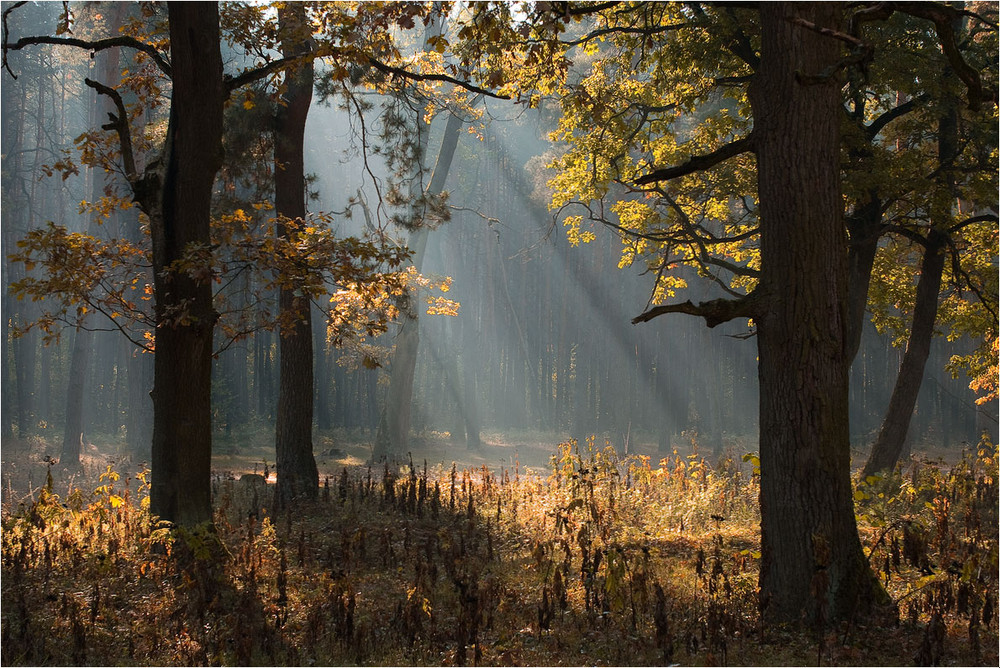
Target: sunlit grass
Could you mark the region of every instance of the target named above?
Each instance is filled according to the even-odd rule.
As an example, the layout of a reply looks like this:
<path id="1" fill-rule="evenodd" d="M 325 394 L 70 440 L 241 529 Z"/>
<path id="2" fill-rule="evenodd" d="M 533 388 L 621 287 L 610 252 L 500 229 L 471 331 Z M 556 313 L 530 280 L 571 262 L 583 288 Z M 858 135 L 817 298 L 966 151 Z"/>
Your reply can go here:
<path id="1" fill-rule="evenodd" d="M 855 498 L 863 542 L 895 605 L 881 621 L 861 619 L 820 636 L 761 627 L 757 603 L 759 549 L 758 480 L 749 461 L 726 457 L 712 466 L 696 453 L 674 453 L 656 462 L 641 454 L 625 457 L 594 440 L 559 445 L 545 475 L 527 475 L 518 464 L 463 469 L 440 464 L 342 468 L 324 479 L 319 501 L 275 514 L 271 507 L 273 487 L 220 475 L 213 483 L 216 533 L 169 532 L 148 517 L 145 473 L 129 481 L 105 466 L 95 490 L 61 493 L 51 479 L 21 505 L 6 505 L 3 517 L 2 657 L 5 664 L 444 664 L 790 664 L 953 663 L 995 665 L 997 657 L 997 450 L 985 443 L 949 470 L 926 463 L 890 478 L 861 481 Z"/>

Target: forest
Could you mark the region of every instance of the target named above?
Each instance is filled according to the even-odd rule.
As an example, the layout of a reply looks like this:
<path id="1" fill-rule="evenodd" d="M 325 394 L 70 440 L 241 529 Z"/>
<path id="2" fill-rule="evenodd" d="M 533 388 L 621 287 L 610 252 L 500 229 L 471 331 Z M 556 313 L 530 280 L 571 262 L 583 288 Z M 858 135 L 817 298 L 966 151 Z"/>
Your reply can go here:
<path id="1" fill-rule="evenodd" d="M 380 2 L 97 2 L 2 1 L 2 225 L 3 340 L 0 401 L 0 663 L 12 665 L 998 665 L 1000 576 L 998 75 L 1000 16 L 996 2 Z"/>

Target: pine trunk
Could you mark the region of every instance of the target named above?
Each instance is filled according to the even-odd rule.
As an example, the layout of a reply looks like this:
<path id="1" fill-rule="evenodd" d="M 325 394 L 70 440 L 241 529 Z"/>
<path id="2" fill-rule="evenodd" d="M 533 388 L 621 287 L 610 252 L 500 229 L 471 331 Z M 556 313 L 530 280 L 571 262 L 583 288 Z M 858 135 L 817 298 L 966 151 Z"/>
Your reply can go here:
<path id="1" fill-rule="evenodd" d="M 312 448 L 312 431 L 314 394 L 311 302 L 296 285 L 283 285 L 280 290 L 279 388 L 276 421 L 277 500 L 281 506 L 298 497 L 316 498 L 318 491 L 318 472 Z M 275 163 L 275 209 L 280 218 L 294 221 L 288 225 L 279 222 L 277 235 L 286 239 L 294 222 L 301 223 L 305 217 L 305 186 L 303 145 L 306 121 L 312 97 L 313 65 L 308 59 L 298 68 L 287 73 L 284 101 L 276 116 L 274 159 Z M 285 57 L 305 54 L 310 50 L 304 5 L 293 3 L 279 10 L 282 38 L 282 52 Z"/>
<path id="2" fill-rule="evenodd" d="M 85 381 L 92 345 L 92 333 L 79 327 L 75 333 L 70 359 L 69 375 L 66 388 L 66 410 L 61 454 L 59 460 L 61 467 L 77 468 L 81 462 L 84 422 L 83 415 L 84 411 Z"/>
<path id="3" fill-rule="evenodd" d="M 416 360 L 419 347 L 419 316 L 412 298 L 403 310 L 402 321 L 397 335 L 390 371 L 390 383 L 384 411 L 379 420 L 373 456 L 376 460 L 399 456 L 406 452 L 411 424 L 411 409 Z M 461 118 L 450 114 L 442 139 L 442 143 L 426 194 L 428 198 L 438 197 L 442 192 L 456 151 L 462 124 Z M 412 253 L 411 263 L 418 269 L 422 263 L 428 239 L 429 230 L 424 223 L 411 234 L 408 246 Z"/>

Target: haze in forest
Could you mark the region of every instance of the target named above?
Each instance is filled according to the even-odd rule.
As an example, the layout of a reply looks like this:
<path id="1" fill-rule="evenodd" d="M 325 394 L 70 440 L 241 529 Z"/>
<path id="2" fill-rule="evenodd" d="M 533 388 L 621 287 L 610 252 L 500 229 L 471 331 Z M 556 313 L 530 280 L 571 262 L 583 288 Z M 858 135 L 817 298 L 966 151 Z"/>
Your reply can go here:
<path id="1" fill-rule="evenodd" d="M 475 109 L 478 119 L 465 124 L 445 186 L 449 219 L 429 233 L 421 273 L 452 279 L 449 297 L 461 303 L 457 315 L 420 315 L 420 338 L 412 396 L 412 438 L 453 443 L 456 460 L 465 457 L 467 419 L 474 413 L 484 445 L 548 444 L 595 435 L 619 448 L 656 455 L 693 447 L 716 457 L 728 448 L 740 454 L 757 450 L 756 348 L 746 319 L 708 330 L 697 319 L 676 315 L 637 325 L 628 322 L 651 302 L 651 276 L 640 263 L 619 269 L 623 241 L 610 229 L 596 229 L 594 242 L 571 246 L 562 225 L 562 211 L 551 211 L 547 164 L 559 149 L 547 139 L 559 117 L 553 102 L 534 110 L 490 98 Z M 4 81 L 4 284 L 20 275 L 6 258 L 28 230 L 52 220 L 72 231 L 92 230 L 106 239 L 135 235 L 136 210 L 116 213 L 97 229 L 78 203 L 99 197 L 102 176 L 88 169 L 64 178 L 44 175 L 78 136 L 100 120 L 92 91 L 78 84 L 89 68 L 70 52 L 59 56 L 18 55 L 22 76 Z M 74 335 L 70 329 L 53 345 L 43 345 L 36 330 L 15 339 L 14 330 L 33 319 L 33 305 L 4 295 L 3 407 L 5 437 L 37 435 L 58 440 L 66 415 L 66 385 L 83 390 L 84 441 L 114 452 L 142 451 L 150 426 L 145 399 L 149 360 L 128 340 L 102 323 L 88 341 L 90 359 L 84 379 L 70 379 Z M 377 226 L 401 246 L 408 242 L 408 231 L 385 222 L 387 211 L 373 178 L 384 188 L 389 173 L 381 155 L 362 155 L 359 121 L 342 103 L 317 95 L 310 107 L 305 140 L 310 212 L 333 212 L 333 229 L 344 235 L 365 233 L 364 201 Z M 269 433 L 275 417 L 278 354 L 276 332 L 256 331 L 219 354 L 214 362 L 213 421 L 219 452 L 240 453 L 254 432 Z M 369 368 L 327 344 L 319 317 L 315 319 L 316 428 L 322 444 L 373 444 L 386 397 L 391 355 L 380 368 Z M 996 435 L 996 405 L 977 406 L 967 381 L 945 370 L 952 355 L 969 353 L 975 342 L 935 337 L 907 439 L 908 449 L 943 454 L 977 441 L 984 429 Z M 871 445 L 888 403 L 903 348 L 867 321 L 851 376 L 851 439 L 859 457 Z M 425 136 L 424 180 L 440 147 L 447 113 L 420 127 Z M 677 275 L 693 279 L 676 297 L 699 302 L 724 294 L 683 267 Z M 59 5 L 45 3 L 24 12 L 38 29 L 57 19 Z M 384 99 L 371 95 L 367 134 L 384 119 Z M 396 325 L 372 343 L 391 349 Z M 488 461 L 510 456 L 508 449 L 475 453 Z M 416 126 L 419 108 L 405 121 Z M 233 53 L 226 67 L 240 64 Z"/>
<path id="2" fill-rule="evenodd" d="M 10 2 L 2 4 L 2 318 L 2 657 L 4 664 L 606 664 L 851 663 L 894 662 L 995 665 L 997 616 L 997 221 L 997 9 L 992 3 L 245 2 L 83 3 Z"/>

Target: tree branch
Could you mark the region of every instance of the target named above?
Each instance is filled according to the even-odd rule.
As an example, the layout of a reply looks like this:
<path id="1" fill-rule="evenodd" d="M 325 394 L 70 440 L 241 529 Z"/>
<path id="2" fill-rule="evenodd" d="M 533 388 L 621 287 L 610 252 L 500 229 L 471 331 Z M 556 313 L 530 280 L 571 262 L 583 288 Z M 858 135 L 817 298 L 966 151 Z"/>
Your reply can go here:
<path id="1" fill-rule="evenodd" d="M 754 149 L 753 132 L 747 137 L 731 142 L 708 154 L 693 156 L 686 162 L 677 166 L 658 169 L 635 180 L 636 185 L 644 185 L 668 180 L 710 168 L 728 159 L 740 154 L 753 151 Z"/>
<path id="2" fill-rule="evenodd" d="M 661 315 L 669 313 L 683 313 L 704 318 L 708 327 L 713 328 L 720 324 L 739 317 L 751 318 L 755 316 L 757 298 L 754 291 L 739 299 L 716 299 L 701 303 L 696 305 L 689 300 L 682 303 L 662 305 L 651 308 L 631 320 L 633 324 L 649 321 Z"/>
<path id="3" fill-rule="evenodd" d="M 867 45 L 858 37 L 828 28 L 820 26 L 801 17 L 797 17 L 793 19 L 789 19 L 792 24 L 797 25 L 816 32 L 821 35 L 837 39 L 851 45 L 856 48 L 867 48 Z"/>
<path id="4" fill-rule="evenodd" d="M 680 29 L 688 26 L 690 24 L 684 23 L 647 28 L 620 26 L 611 26 L 604 28 L 596 29 L 588 33 L 579 39 L 567 41 L 560 41 L 560 44 L 567 46 L 577 46 L 609 34 L 631 34 L 649 36 Z"/>
<path id="5" fill-rule="evenodd" d="M 415 81 L 438 81 L 452 84 L 474 93 L 495 99 L 509 100 L 510 96 L 499 95 L 490 91 L 458 78 L 443 74 L 427 74 L 412 72 L 403 68 L 389 65 L 368 56 L 368 63 L 375 69 L 388 75 Z"/>
<path id="6" fill-rule="evenodd" d="M 919 103 L 926 101 L 929 97 L 925 94 L 922 94 L 885 112 L 875 119 L 865 128 L 865 132 L 869 141 L 873 140 L 884 127 L 894 120 L 916 109 Z"/>
<path id="7" fill-rule="evenodd" d="M 311 52 L 304 55 L 288 56 L 268 62 L 260 66 L 243 72 L 235 76 L 229 75 L 224 75 L 224 84 L 228 94 L 243 86 L 260 80 L 271 74 L 281 70 L 296 62 L 308 59 L 317 59 L 329 54 L 325 54 L 317 52 Z"/>
<path id="8" fill-rule="evenodd" d="M 965 15 L 964 12 L 937 2 L 897 2 L 892 5 L 898 10 L 915 17 L 929 20 L 933 22 L 944 53 L 956 73 L 966 86 L 968 91 L 968 108 L 973 111 L 977 111 L 981 105 L 983 97 L 983 88 L 979 73 L 966 62 L 960 52 L 952 25 L 953 20 Z"/>
<path id="9" fill-rule="evenodd" d="M 982 214 L 976 216 L 970 217 L 956 224 L 949 228 L 948 232 L 952 234 L 959 231 L 968 225 L 980 222 L 992 222 L 997 223 L 1000 219 L 996 214 Z"/>
<path id="10" fill-rule="evenodd" d="M 997 300 L 995 296 L 987 297 L 980 288 L 976 285 L 971 276 L 964 268 L 961 263 L 961 254 L 954 240 L 951 236 L 946 236 L 946 242 L 949 249 L 952 262 L 952 271 L 955 282 L 963 281 L 966 287 L 974 293 L 979 300 L 984 309 L 990 314 L 993 322 L 997 322 L 998 316 L 996 309 Z"/>
<path id="11" fill-rule="evenodd" d="M 7 56 L 8 51 L 7 44 L 7 37 L 9 33 L 7 22 L 9 14 L 14 10 L 26 4 L 28 0 L 23 0 L 13 4 L 3 11 L 2 16 L 2 31 L 3 49 L 2 66 L 16 81 L 17 77 L 9 66 Z"/>
<path id="12" fill-rule="evenodd" d="M 118 115 L 108 112 L 110 123 L 101 127 L 106 130 L 115 130 L 118 134 L 123 165 L 126 177 L 131 185 L 138 177 L 134 158 L 134 154 L 128 117 L 122 98 L 116 90 L 86 77 L 84 83 L 98 93 L 110 97 L 118 110 Z"/>
<path id="13" fill-rule="evenodd" d="M 5 39 L 3 46 L 4 53 L 10 50 L 20 50 L 28 46 L 41 44 L 71 46 L 88 50 L 94 52 L 117 47 L 127 47 L 146 54 L 154 61 L 159 69 L 169 78 L 172 72 L 170 64 L 155 47 L 130 36 L 119 36 L 92 41 L 69 37 L 32 36 L 22 38 L 10 45 Z"/>

